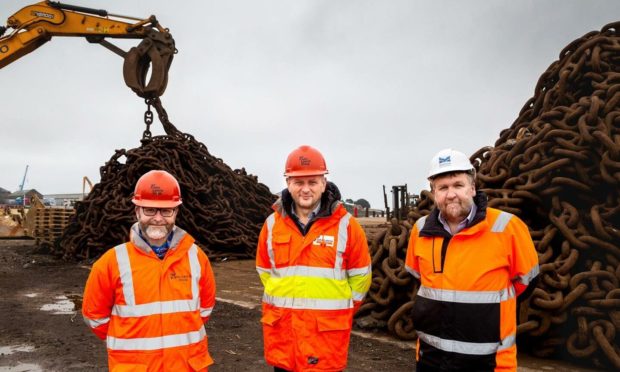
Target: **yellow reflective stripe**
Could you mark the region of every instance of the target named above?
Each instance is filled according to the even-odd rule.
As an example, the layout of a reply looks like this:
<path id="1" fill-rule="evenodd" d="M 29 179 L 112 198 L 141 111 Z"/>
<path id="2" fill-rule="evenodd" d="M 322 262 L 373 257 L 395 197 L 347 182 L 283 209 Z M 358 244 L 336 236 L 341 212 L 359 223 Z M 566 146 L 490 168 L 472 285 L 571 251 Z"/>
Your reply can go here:
<path id="1" fill-rule="evenodd" d="M 508 224 L 513 215 L 507 212 L 502 211 L 497 218 L 494 223 L 491 229 L 491 232 L 503 232 L 505 228 Z"/>
<path id="2" fill-rule="evenodd" d="M 298 265 L 300 266 L 291 266 L 280 268 L 272 268 L 271 272 L 273 277 L 280 278 L 296 276 L 313 277 L 332 279 L 340 280 L 344 278 L 345 272 L 344 270 L 336 271 L 338 270 L 331 268 L 317 267 Z"/>
<path id="3" fill-rule="evenodd" d="M 312 277 L 303 277 L 297 276 L 281 278 L 276 278 L 272 276 L 265 288 L 265 293 L 269 295 L 280 297 L 320 298 L 325 299 L 351 299 L 351 289 L 346 279 L 338 281 L 332 279 Z"/>
<path id="4" fill-rule="evenodd" d="M 263 285 L 263 287 L 266 287 L 269 280 L 270 280 L 271 276 L 270 272 L 260 272 L 259 270 L 259 277 Z"/>
<path id="5" fill-rule="evenodd" d="M 186 300 L 178 300 L 154 302 L 131 306 L 129 305 L 113 305 L 112 314 L 121 317 L 135 317 L 174 313 L 195 311 L 199 309 L 199 299 Z"/>
<path id="6" fill-rule="evenodd" d="M 115 247 L 115 251 L 117 260 L 118 267 L 120 275 L 120 279 L 122 286 L 124 298 L 127 305 L 135 305 L 135 299 L 132 274 L 127 247 L 127 244 L 122 244 Z"/>
<path id="7" fill-rule="evenodd" d="M 405 268 L 407 272 L 408 272 L 415 277 L 415 278 L 420 279 L 421 276 L 420 273 L 409 266 L 407 265 L 405 265 Z"/>
<path id="8" fill-rule="evenodd" d="M 204 308 L 201 307 L 200 309 L 200 313 L 201 317 L 207 317 L 211 315 L 213 308 L 214 307 Z"/>
<path id="9" fill-rule="evenodd" d="M 107 336 L 107 348 L 111 350 L 134 350 L 139 351 L 156 350 L 189 345 L 203 340 L 206 336 L 206 332 L 203 325 L 199 330 L 191 332 L 157 337 L 139 338 L 118 338 L 110 336 Z"/>
<path id="10" fill-rule="evenodd" d="M 534 278 L 538 275 L 539 275 L 539 265 L 535 265 L 530 271 L 530 272 L 526 274 L 521 276 L 517 276 L 514 280 L 514 281 L 518 281 L 525 285 L 528 285 L 532 280 Z"/>
<path id="11" fill-rule="evenodd" d="M 84 316 L 83 315 L 83 319 L 86 324 L 91 328 L 96 328 L 104 324 L 105 324 L 109 323 L 110 319 L 109 317 L 97 319 L 86 318 L 88 317 Z"/>
<path id="12" fill-rule="evenodd" d="M 263 296 L 263 302 L 282 308 L 300 309 L 323 310 L 340 310 L 353 308 L 353 299 L 322 299 L 310 298 L 288 297 L 282 297 L 272 296 L 265 293 Z"/>
<path id="13" fill-rule="evenodd" d="M 511 284 L 509 287 L 501 290 L 493 291 L 472 291 L 452 290 L 432 288 L 425 286 L 421 286 L 418 291 L 417 296 L 433 300 L 446 302 L 459 303 L 470 303 L 481 304 L 498 303 L 512 299 L 515 297 L 515 289 Z"/>
<path id="14" fill-rule="evenodd" d="M 273 213 L 267 218 L 266 222 L 267 230 L 267 249 L 268 255 L 272 269 L 276 267 L 275 262 L 272 239 L 273 239 L 272 235 L 273 227 L 275 223 L 275 213 Z"/>
<path id="15" fill-rule="evenodd" d="M 500 350 L 506 349 L 512 347 L 515 343 L 516 338 L 514 334 L 504 338 L 501 342 L 491 343 L 481 343 L 467 342 L 445 339 L 418 331 L 417 333 L 421 340 L 430 345 L 436 348 L 444 351 L 470 355 L 488 355 L 493 354 Z"/>
<path id="16" fill-rule="evenodd" d="M 372 278 L 370 273 L 366 275 L 361 275 L 350 277 L 348 279 L 348 283 L 352 290 L 352 291 L 364 294 L 367 292 L 370 287 Z"/>

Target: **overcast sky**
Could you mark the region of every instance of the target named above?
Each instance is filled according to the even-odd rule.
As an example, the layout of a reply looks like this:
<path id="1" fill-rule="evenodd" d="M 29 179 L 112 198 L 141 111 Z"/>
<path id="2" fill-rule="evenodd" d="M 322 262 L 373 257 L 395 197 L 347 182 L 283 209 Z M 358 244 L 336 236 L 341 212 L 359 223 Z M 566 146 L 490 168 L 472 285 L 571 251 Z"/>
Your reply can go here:
<path id="1" fill-rule="evenodd" d="M 501 130 L 509 127 L 533 91 L 538 79 L 569 42 L 620 18 L 620 1 L 531 0 L 447 1 L 339 1 L 259 0 L 181 1 L 65 0 L 70 3 L 138 17 L 157 16 L 163 26 L 170 29 L 179 51 L 172 64 L 167 89 L 162 100 L 172 122 L 182 131 L 192 134 L 232 168 L 244 167 L 275 193 L 284 187 L 283 166 L 289 151 L 304 143 L 323 151 L 330 171 L 328 178 L 338 185 L 344 198 L 366 198 L 373 207 L 383 208 L 382 186 L 407 184 L 411 193 L 428 187 L 425 178 L 430 158 L 442 148 L 453 147 L 469 154 L 496 141 Z M 0 186 L 14 192 L 21 181 L 26 165 L 30 166 L 25 186 L 46 194 L 80 192 L 83 175 L 98 183 L 99 170 L 118 148 L 138 148 L 143 129 L 144 102 L 125 86 L 122 75 L 122 59 L 101 46 L 89 44 L 82 38 L 53 38 L 50 42 L 0 70 L 1 133 Z M 5 25 L 7 17 L 33 1 L 1 0 L 0 23 Z M 117 42 L 126 50 L 139 41 Z M 153 134 L 164 133 L 156 118 Z"/>

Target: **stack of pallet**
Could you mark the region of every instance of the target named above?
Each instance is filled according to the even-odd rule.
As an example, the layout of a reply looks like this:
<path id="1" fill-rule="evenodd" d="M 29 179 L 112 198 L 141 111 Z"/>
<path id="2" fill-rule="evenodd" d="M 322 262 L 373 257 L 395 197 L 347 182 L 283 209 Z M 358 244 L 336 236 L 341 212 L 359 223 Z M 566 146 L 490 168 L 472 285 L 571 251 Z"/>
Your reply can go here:
<path id="1" fill-rule="evenodd" d="M 54 241 L 60 237 L 65 227 L 69 224 L 70 220 L 75 213 L 75 209 L 69 209 L 49 207 L 34 207 L 29 210 L 26 217 L 26 228 L 28 235 L 34 237 L 37 245 L 44 243 L 53 245 Z"/>

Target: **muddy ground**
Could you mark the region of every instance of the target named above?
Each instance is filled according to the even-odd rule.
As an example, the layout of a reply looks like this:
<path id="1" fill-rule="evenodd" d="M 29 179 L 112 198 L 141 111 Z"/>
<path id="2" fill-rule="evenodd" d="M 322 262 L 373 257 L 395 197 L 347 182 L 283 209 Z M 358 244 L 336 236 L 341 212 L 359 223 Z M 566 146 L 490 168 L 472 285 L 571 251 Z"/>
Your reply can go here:
<path id="1" fill-rule="evenodd" d="M 90 269 L 89 263 L 71 263 L 55 260 L 51 256 L 35 253 L 34 242 L 26 240 L 0 240 L 0 371 L 107 371 L 107 363 L 104 343 L 92 335 L 82 320 L 79 311 L 84 284 Z M 272 371 L 263 361 L 259 306 L 261 288 L 253 267 L 253 261 L 213 262 L 218 288 L 216 308 L 206 328 L 209 336 L 209 349 L 216 363 L 209 371 Z M 414 364 L 413 344 L 396 341 L 385 335 L 355 332 L 351 340 L 348 371 L 412 371 Z M 574 366 L 555 361 L 542 360 L 524 356 L 519 356 L 520 371 L 586 371 Z"/>

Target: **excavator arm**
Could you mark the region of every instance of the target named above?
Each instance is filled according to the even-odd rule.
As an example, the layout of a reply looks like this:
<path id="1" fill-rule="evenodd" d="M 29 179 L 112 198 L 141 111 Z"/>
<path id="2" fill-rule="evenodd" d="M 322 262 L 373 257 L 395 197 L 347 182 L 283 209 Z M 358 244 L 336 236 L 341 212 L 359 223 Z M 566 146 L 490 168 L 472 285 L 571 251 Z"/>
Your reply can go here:
<path id="1" fill-rule="evenodd" d="M 135 93 L 144 98 L 148 99 L 160 97 L 166 88 L 169 68 L 176 50 L 174 41 L 168 30 L 162 27 L 154 16 L 144 19 L 111 14 L 104 10 L 93 9 L 50 1 L 42 1 L 23 8 L 8 18 L 7 27 L 0 27 L 0 69 L 38 48 L 56 36 L 85 37 L 90 43 L 99 43 L 124 58 L 123 73 L 125 82 Z M 143 39 L 139 45 L 126 52 L 109 42 L 106 38 Z M 150 80 L 146 81 L 149 69 L 151 69 Z M 6 35 L 8 30 L 13 30 Z"/>

